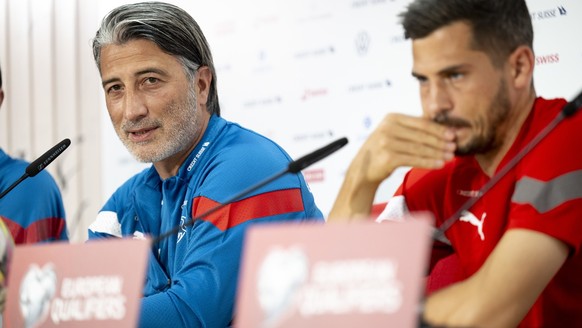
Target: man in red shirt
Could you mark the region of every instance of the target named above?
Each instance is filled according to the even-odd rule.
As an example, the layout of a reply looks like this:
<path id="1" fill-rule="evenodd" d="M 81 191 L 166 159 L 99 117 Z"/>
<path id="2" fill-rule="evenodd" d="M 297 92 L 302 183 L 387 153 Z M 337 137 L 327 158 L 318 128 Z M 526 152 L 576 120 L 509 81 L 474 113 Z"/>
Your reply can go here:
<path id="1" fill-rule="evenodd" d="M 575 152 L 573 141 L 582 139 L 582 115 L 577 115 L 562 122 L 487 193 L 482 194 L 482 187 L 559 114 L 566 102 L 562 99 L 548 100 L 537 97 L 533 84 L 534 54 L 532 49 L 533 32 L 530 14 L 524 0 L 417 0 L 411 4 L 401 18 L 406 37 L 412 39 L 413 75 L 419 83 L 423 117 L 415 117 L 399 114 L 389 114 L 367 140 L 353 160 L 329 217 L 329 221 L 368 216 L 378 185 L 400 166 L 414 166 L 378 220 L 395 219 L 409 212 L 431 211 L 438 227 L 472 198 L 480 197 L 445 233 L 446 243 L 434 242 L 432 262 L 453 252 L 457 254 L 464 279 L 429 296 L 425 302 L 424 320 L 433 325 L 472 327 L 477 326 L 582 326 L 582 282 L 578 277 L 582 269 L 582 152 Z"/>

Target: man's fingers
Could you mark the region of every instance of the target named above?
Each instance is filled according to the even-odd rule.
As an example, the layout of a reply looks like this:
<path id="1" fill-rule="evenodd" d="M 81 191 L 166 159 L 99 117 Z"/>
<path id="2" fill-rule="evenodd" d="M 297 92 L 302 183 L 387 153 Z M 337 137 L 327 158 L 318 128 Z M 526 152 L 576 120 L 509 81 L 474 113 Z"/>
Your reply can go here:
<path id="1" fill-rule="evenodd" d="M 449 146 L 445 144 L 441 147 L 436 147 L 422 143 L 413 143 L 395 139 L 391 141 L 390 148 L 388 151 L 392 153 L 394 157 L 400 156 L 413 157 L 417 157 L 423 159 L 441 161 L 450 161 L 454 156 L 454 144 Z M 406 166 L 412 166 L 411 164 Z"/>
<path id="2" fill-rule="evenodd" d="M 374 134 L 375 145 L 381 147 L 376 150 L 384 152 L 389 157 L 384 160 L 391 161 L 398 165 L 412 166 L 413 163 L 425 167 L 434 167 L 428 163 L 432 160 L 441 163 L 449 160 L 453 158 L 456 147 L 454 140 L 454 133 L 449 129 L 436 123 L 418 117 L 414 117 L 402 114 L 388 114 Z M 409 163 L 403 163 L 403 159 L 413 158 L 418 157 L 419 162 Z M 398 158 L 403 155 L 407 157 Z"/>
<path id="3" fill-rule="evenodd" d="M 387 115 L 385 119 L 386 123 L 387 129 L 398 127 L 400 127 L 408 131 L 415 131 L 422 132 L 423 136 L 429 137 L 435 140 L 443 140 L 453 142 L 455 138 L 455 134 L 451 129 L 447 127 L 423 118 L 396 113 L 392 113 Z"/>
<path id="4" fill-rule="evenodd" d="M 437 151 L 449 153 L 453 153 L 456 147 L 456 145 L 452 139 L 441 136 L 437 136 L 424 130 L 420 130 L 400 125 L 395 125 L 391 127 L 390 131 L 386 131 L 386 137 L 392 141 L 400 141 L 409 144 L 409 147 L 412 147 L 411 151 L 415 151 L 417 146 L 422 146 L 433 149 Z"/>

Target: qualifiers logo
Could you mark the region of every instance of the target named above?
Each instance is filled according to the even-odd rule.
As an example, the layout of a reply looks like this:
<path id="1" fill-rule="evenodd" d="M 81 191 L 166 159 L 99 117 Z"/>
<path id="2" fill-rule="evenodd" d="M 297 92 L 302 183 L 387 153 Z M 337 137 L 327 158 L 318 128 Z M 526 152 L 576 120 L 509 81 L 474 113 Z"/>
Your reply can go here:
<path id="1" fill-rule="evenodd" d="M 311 263 L 301 246 L 292 246 L 288 248 L 274 247 L 270 249 L 260 266 L 257 283 L 257 297 L 265 316 L 262 327 L 272 327 L 279 324 L 296 311 L 303 317 L 333 314 L 350 314 L 395 313 L 401 308 L 403 301 L 403 285 L 397 278 L 398 264 L 389 259 L 381 258 L 331 260 Z"/>
<path id="2" fill-rule="evenodd" d="M 19 305 L 24 321 L 25 327 L 38 327 L 45 321 L 49 312 L 50 303 L 54 296 L 56 291 L 57 277 L 53 264 L 49 263 L 42 268 L 35 264 L 32 264 L 24 276 L 20 286 L 19 295 Z"/>
<path id="3" fill-rule="evenodd" d="M 536 65 L 554 64 L 559 63 L 560 59 L 559 54 L 557 53 L 553 54 L 539 56 L 536 56 L 535 61 Z"/>
<path id="4" fill-rule="evenodd" d="M 398 265 L 389 259 L 350 259 L 346 260 L 326 261 L 315 262 L 312 266 L 309 282 L 301 288 L 301 296 L 299 306 L 299 311 L 302 316 L 307 317 L 317 315 L 359 313 L 367 314 L 376 313 L 395 313 L 401 308 L 403 300 L 403 285 L 397 278 Z"/>
<path id="5" fill-rule="evenodd" d="M 59 293 L 57 293 L 57 276 L 53 264 L 49 263 L 42 268 L 35 264 L 30 266 L 21 283 L 19 293 L 19 304 L 26 328 L 39 327 L 49 318 L 53 324 L 72 324 L 85 321 L 100 320 L 123 320 L 126 314 L 126 298 L 123 294 L 123 278 L 119 276 L 102 276 L 66 277 L 62 279 Z"/>
<path id="6" fill-rule="evenodd" d="M 308 259 L 303 250 L 297 247 L 292 247 L 288 249 L 284 249 L 279 247 L 273 247 L 265 257 L 259 269 L 257 285 L 257 295 L 260 306 L 265 314 L 265 322 L 263 322 L 263 327 L 272 327 L 277 325 L 289 315 L 293 312 L 298 296 L 297 289 L 301 286 L 305 284 L 308 276 Z"/>
<path id="7" fill-rule="evenodd" d="M 532 21 L 545 20 L 567 15 L 567 11 L 565 7 L 563 6 L 558 6 L 558 7 L 550 9 L 534 12 L 530 13 Z"/>
<path id="8" fill-rule="evenodd" d="M 102 275 L 98 276 L 64 277 L 61 283 L 60 294 L 51 302 L 50 317 L 54 324 L 66 323 L 73 324 L 76 322 L 99 320 L 122 320 L 126 314 L 126 298 L 123 294 L 123 277 L 114 275 Z"/>

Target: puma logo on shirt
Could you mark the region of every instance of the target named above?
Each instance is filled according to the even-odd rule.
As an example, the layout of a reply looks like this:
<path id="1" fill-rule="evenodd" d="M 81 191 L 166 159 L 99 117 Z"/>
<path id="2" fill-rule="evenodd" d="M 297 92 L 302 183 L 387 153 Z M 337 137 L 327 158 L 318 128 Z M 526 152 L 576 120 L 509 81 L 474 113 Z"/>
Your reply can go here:
<path id="1" fill-rule="evenodd" d="M 461 214 L 460 221 L 465 222 L 467 222 L 477 227 L 477 230 L 481 240 L 483 241 L 485 238 L 483 231 L 483 225 L 487 214 L 485 213 L 482 214 L 481 219 L 477 218 L 474 214 L 468 211 L 463 211 Z"/>

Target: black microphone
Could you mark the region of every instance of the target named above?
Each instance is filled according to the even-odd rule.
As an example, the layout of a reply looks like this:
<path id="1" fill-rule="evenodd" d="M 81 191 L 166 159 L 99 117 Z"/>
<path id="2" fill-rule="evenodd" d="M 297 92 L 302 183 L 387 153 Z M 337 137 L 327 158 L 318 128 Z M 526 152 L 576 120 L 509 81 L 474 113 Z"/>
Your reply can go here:
<path id="1" fill-rule="evenodd" d="M 433 239 L 449 244 L 448 240 L 445 238 L 444 234 L 454 223 L 460 219 L 462 213 L 470 208 L 487 192 L 494 186 L 520 161 L 544 138 L 565 118 L 573 116 L 582 106 L 582 91 L 571 101 L 565 105 L 557 116 L 541 131 L 520 151 L 479 190 L 478 196 L 471 198 L 466 202 L 452 215 L 443 222 L 434 232 Z"/>
<path id="2" fill-rule="evenodd" d="M 325 146 L 290 163 L 289 163 L 288 167 L 287 172 L 292 173 L 297 173 L 316 162 L 324 158 L 343 147 L 348 143 L 348 139 L 344 137 L 333 142 L 326 146 Z"/>
<path id="3" fill-rule="evenodd" d="M 572 101 L 565 105 L 563 109 L 562 110 L 563 115 L 567 117 L 572 116 L 575 112 L 581 108 L 582 108 L 582 93 L 581 91 Z"/>
<path id="4" fill-rule="evenodd" d="M 2 198 L 15 187 L 26 178 L 35 176 L 45 168 L 65 150 L 67 149 L 71 142 L 69 138 L 63 140 L 46 152 L 41 156 L 26 167 L 25 172 L 22 176 L 7 189 L 0 194 L 0 199 Z"/>
<path id="5" fill-rule="evenodd" d="M 348 143 L 348 138 L 343 137 L 294 161 L 290 162 L 287 167 L 287 168 L 242 191 L 231 197 L 222 203 L 195 217 L 191 220 L 183 224 L 176 226 L 170 230 L 157 236 L 158 237 L 152 239 L 152 244 L 156 244 L 168 237 L 177 233 L 183 229 L 194 224 L 198 220 L 209 215 L 234 202 L 246 195 L 262 187 L 288 173 L 297 173 L 318 161 L 330 155 L 344 146 Z"/>

